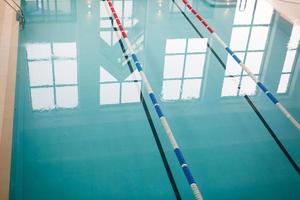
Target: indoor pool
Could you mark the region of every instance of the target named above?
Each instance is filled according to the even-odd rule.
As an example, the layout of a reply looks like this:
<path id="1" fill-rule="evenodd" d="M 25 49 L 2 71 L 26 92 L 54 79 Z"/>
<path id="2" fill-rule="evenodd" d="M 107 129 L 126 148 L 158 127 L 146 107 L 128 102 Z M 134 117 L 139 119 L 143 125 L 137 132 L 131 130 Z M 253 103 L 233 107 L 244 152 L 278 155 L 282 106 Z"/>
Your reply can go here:
<path id="1" fill-rule="evenodd" d="M 278 99 L 296 120 L 300 121 L 300 58 L 299 49 L 300 26 L 294 25 L 283 19 L 266 0 L 239 0 L 235 1 L 189 0 L 188 6 L 181 0 L 113 0 L 112 4 L 124 28 L 122 34 L 128 36 L 128 40 L 120 39 L 122 35 L 106 1 L 92 0 L 22 0 L 26 23 L 19 37 L 18 61 L 10 196 L 10 200 L 46 200 L 63 199 L 67 200 L 132 199 L 194 199 L 190 184 L 191 178 L 177 160 L 178 156 L 169 140 L 157 114 L 166 117 L 191 172 L 205 200 L 287 199 L 300 200 L 300 132 L 274 104 Z M 235 53 L 232 58 L 213 35 L 207 30 L 192 11 L 196 10 Z M 143 78 L 136 67 L 137 57 L 161 108 L 153 107 Z M 235 62 L 239 59 L 249 67 L 252 77 Z M 125 42 L 130 41 L 136 56 L 133 60 Z M 253 76 L 264 85 L 256 86 Z M 263 92 L 266 86 L 270 91 Z"/>

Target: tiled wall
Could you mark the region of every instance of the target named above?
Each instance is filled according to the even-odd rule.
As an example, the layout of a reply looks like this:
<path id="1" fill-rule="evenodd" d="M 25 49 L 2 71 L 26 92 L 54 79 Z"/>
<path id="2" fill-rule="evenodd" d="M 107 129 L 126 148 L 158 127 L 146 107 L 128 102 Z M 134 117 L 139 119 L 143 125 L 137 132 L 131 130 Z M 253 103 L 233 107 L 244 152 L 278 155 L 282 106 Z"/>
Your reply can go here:
<path id="1" fill-rule="evenodd" d="M 13 115 L 14 97 L 15 89 L 16 67 L 17 54 L 18 36 L 18 24 L 16 21 L 16 16 L 14 11 L 10 7 L 6 5 L 4 1 L 0 1 L 0 199 L 4 200 L 8 199 L 9 186 L 11 153 L 12 135 Z"/>

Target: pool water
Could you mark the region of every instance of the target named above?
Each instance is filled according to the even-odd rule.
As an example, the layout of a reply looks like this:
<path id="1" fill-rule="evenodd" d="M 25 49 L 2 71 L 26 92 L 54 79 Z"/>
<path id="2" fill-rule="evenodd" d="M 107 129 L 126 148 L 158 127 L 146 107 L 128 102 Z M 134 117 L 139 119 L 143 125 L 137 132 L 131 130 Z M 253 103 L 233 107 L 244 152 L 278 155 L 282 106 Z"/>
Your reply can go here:
<path id="1" fill-rule="evenodd" d="M 132 61 L 128 59 L 126 46 L 116 34 L 102 1 L 90 0 L 47 0 L 31 1 L 23 0 L 26 22 L 24 30 L 20 32 L 14 126 L 12 167 L 10 194 L 10 200 L 66 199 L 193 199 L 193 195 L 177 161 L 172 148 L 155 112 Z M 300 199 L 300 176 L 271 135 L 275 134 L 293 160 L 300 166 L 300 133 L 252 82 L 249 77 L 233 60 L 179 0 L 175 3 L 171 0 L 113 0 L 114 5 L 131 42 L 167 118 L 204 198 L 209 199 Z M 300 64 L 299 47 L 300 27 L 285 21 L 265 0 L 231 1 L 228 5 L 218 1 L 190 1 L 192 5 L 250 68 L 257 78 L 269 88 L 296 119 L 300 120 Z"/>

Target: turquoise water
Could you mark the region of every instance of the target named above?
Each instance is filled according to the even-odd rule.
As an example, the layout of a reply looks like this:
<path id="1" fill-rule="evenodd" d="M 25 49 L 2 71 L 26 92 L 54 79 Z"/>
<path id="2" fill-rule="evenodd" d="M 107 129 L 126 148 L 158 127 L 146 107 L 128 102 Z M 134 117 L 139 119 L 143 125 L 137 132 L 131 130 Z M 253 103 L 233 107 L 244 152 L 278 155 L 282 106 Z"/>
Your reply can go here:
<path id="1" fill-rule="evenodd" d="M 182 200 L 194 198 L 156 114 L 136 72 L 131 72 L 119 42 L 101 2 L 89 0 L 83 1 L 41 1 L 22 1 L 26 19 L 25 29 L 20 31 L 14 129 L 10 200 L 59 199 L 172 199 L 176 198 L 153 135 L 157 132 Z M 273 130 L 294 160 L 300 165 L 300 134 L 266 97 L 263 93 L 253 86 L 247 75 L 236 67 L 217 42 L 213 40 L 197 20 L 178 2 L 199 33 L 195 30 L 171 0 L 115 0 L 114 5 L 142 64 L 154 91 L 158 95 L 160 103 L 205 199 L 300 199 L 300 177 L 270 135 Z M 244 60 L 258 78 L 270 88 L 293 115 L 300 121 L 300 67 L 299 44 L 300 28 L 282 19 L 266 1 L 249 0 L 235 3 L 214 5 L 214 1 L 199 1 L 193 0 L 192 4 L 221 36 Z M 140 99 L 140 89 L 145 99 L 144 105 Z M 257 112 L 261 114 L 266 123 L 259 118 Z"/>

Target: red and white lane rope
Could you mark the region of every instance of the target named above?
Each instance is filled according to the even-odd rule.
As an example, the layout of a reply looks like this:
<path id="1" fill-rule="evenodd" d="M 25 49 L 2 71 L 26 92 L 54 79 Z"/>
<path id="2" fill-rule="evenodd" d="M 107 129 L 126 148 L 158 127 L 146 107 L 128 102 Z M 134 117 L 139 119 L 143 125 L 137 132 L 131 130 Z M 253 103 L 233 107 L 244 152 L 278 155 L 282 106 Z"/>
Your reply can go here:
<path id="1" fill-rule="evenodd" d="M 199 189 L 186 162 L 184 158 L 183 154 L 176 141 L 172 131 L 166 118 L 164 115 L 155 95 L 150 84 L 136 55 L 124 29 L 111 1 L 112 0 L 102 0 L 105 2 L 105 6 L 108 12 L 112 14 L 113 18 L 116 23 L 121 36 L 124 41 L 125 42 L 131 56 L 140 75 L 146 89 L 150 98 L 154 108 L 167 135 L 171 144 L 172 144 L 174 151 L 175 154 L 180 165 L 189 184 L 193 192 L 194 196 L 196 200 L 201 200 L 203 199 Z"/>
<path id="2" fill-rule="evenodd" d="M 266 95 L 272 102 L 272 103 L 276 105 L 277 107 L 290 122 L 300 131 L 300 125 L 299 123 L 287 110 L 277 99 L 267 88 L 264 84 L 259 81 L 250 70 L 231 49 L 221 38 L 213 29 L 203 18 L 191 5 L 187 0 L 181 0 L 191 13 L 195 15 L 196 17 L 202 24 L 207 30 L 219 43 L 226 51 L 226 52 L 232 56 L 234 60 L 238 63 L 240 67 L 242 67 L 256 84 Z"/>

